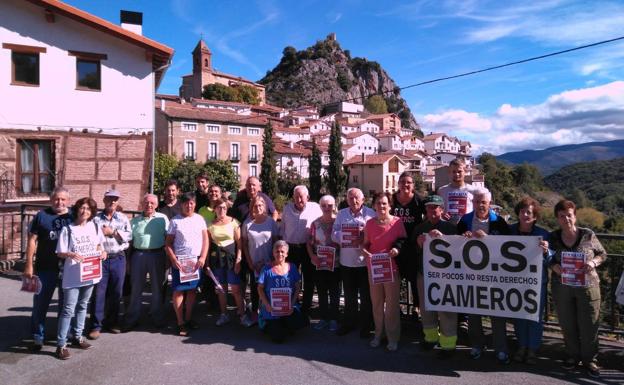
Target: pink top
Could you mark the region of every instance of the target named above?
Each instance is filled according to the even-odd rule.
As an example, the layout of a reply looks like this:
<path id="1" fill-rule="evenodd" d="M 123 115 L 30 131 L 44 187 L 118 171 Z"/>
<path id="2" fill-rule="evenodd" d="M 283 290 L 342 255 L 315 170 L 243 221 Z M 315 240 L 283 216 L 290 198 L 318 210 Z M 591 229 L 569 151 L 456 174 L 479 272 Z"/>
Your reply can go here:
<path id="1" fill-rule="evenodd" d="M 386 253 L 392 249 L 394 244 L 398 239 L 407 237 L 405 229 L 400 217 L 395 216 L 390 223 L 384 224 L 379 224 L 377 219 L 373 218 L 367 221 L 364 228 L 364 231 L 370 244 L 368 250 L 371 254 Z M 393 271 L 397 271 L 396 263 L 394 258 L 392 258 Z"/>

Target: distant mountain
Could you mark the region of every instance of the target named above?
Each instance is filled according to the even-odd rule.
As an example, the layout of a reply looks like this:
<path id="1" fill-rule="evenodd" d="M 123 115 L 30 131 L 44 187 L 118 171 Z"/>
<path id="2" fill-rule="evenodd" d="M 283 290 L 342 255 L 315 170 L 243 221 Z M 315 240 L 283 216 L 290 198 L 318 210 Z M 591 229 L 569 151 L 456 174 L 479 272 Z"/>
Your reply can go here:
<path id="1" fill-rule="evenodd" d="M 527 150 L 515 152 L 511 152 L 496 156 L 497 159 L 504 162 L 514 164 L 521 164 L 525 162 L 535 165 L 539 169 L 543 175 L 550 175 L 565 166 L 577 163 L 601 160 L 608 160 L 621 157 L 624 157 L 624 140 L 613 140 L 615 141 L 597 142 L 593 142 L 578 144 L 558 146 L 549 148 L 542 150 Z"/>
<path id="2" fill-rule="evenodd" d="M 401 97 L 399 88 L 379 63 L 362 58 L 351 58 L 349 50 L 343 50 L 337 41 L 334 34 L 330 34 L 327 38 L 304 50 L 298 51 L 293 47 L 286 47 L 283 51 L 283 55 L 277 66 L 258 82 L 266 86 L 267 101 L 272 104 L 288 108 L 312 104 L 318 107 L 337 101 L 349 101 L 366 105 L 370 96 L 381 93 L 388 112 L 397 114 L 401 119 L 403 127 L 413 129 L 417 135 L 422 137 L 422 133 L 405 100 Z"/>
<path id="3" fill-rule="evenodd" d="M 596 161 L 580 163 L 564 167 L 544 179 L 545 184 L 550 188 L 574 200 L 584 206 L 589 204 L 608 215 L 624 214 L 624 157 L 605 161 Z"/>

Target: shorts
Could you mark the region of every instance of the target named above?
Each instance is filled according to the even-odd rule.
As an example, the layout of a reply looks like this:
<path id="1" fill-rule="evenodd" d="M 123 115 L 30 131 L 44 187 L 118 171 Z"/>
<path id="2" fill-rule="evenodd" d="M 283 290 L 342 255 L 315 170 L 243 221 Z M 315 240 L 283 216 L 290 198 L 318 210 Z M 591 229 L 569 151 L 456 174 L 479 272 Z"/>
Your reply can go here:
<path id="1" fill-rule="evenodd" d="M 216 268 L 212 270 L 214 275 L 218 282 L 223 286 L 226 284 L 235 285 L 241 285 L 241 279 L 240 274 L 236 274 L 233 269 L 223 268 Z"/>
<path id="2" fill-rule="evenodd" d="M 180 280 L 180 271 L 172 267 L 171 269 L 172 281 L 172 291 L 184 291 L 193 290 L 197 288 L 203 280 L 204 274 L 201 270 L 200 272 L 199 279 L 187 282 L 181 283 Z"/>

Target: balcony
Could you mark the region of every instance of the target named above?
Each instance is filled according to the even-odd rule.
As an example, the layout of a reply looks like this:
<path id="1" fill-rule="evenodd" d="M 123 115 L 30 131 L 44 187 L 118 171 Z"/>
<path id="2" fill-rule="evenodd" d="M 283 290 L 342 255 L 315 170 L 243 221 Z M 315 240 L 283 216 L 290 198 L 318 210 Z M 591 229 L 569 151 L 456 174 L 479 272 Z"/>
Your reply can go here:
<path id="1" fill-rule="evenodd" d="M 240 162 L 240 154 L 230 154 L 228 160 L 231 162 L 236 163 Z"/>
<path id="2" fill-rule="evenodd" d="M 185 154 L 184 159 L 184 160 L 189 161 L 193 161 L 197 160 L 197 152 L 190 154 Z"/>
<path id="3" fill-rule="evenodd" d="M 259 160 L 258 156 L 256 155 L 249 155 L 248 160 L 249 163 L 257 163 Z"/>
<path id="4" fill-rule="evenodd" d="M 207 160 L 212 161 L 219 160 L 220 156 L 219 157 L 219 153 L 212 153 L 207 155 Z"/>

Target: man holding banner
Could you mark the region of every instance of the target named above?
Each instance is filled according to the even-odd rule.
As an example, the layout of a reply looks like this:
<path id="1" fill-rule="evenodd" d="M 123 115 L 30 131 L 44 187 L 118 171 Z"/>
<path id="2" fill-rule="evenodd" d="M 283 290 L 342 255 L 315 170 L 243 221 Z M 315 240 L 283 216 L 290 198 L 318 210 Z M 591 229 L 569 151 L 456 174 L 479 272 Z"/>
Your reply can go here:
<path id="1" fill-rule="evenodd" d="M 457 234 L 457 229 L 455 224 L 442 219 L 444 211 L 444 200 L 439 195 L 431 195 L 424 199 L 426 218 L 424 222 L 416 226 L 412 234 L 411 243 L 416 242 L 418 246 L 416 260 L 417 278 L 419 302 L 421 312 L 424 341 L 422 345 L 424 350 L 432 350 L 438 342 L 441 348 L 438 355 L 442 359 L 449 358 L 455 350 L 457 341 L 457 314 L 453 312 L 438 312 L 426 309 L 425 300 L 423 269 L 423 247 L 427 235 L 434 238 L 438 238 L 444 235 L 453 235 Z"/>

